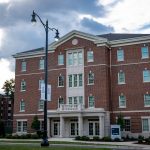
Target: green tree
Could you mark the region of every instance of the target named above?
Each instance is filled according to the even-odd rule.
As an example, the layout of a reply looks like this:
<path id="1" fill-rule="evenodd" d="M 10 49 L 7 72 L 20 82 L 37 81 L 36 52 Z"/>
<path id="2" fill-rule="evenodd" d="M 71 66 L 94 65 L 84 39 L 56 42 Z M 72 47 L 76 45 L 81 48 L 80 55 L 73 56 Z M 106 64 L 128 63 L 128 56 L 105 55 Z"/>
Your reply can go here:
<path id="1" fill-rule="evenodd" d="M 125 122 L 122 114 L 121 113 L 118 115 L 117 124 L 120 125 L 121 130 L 122 132 L 125 126 Z"/>
<path id="2" fill-rule="evenodd" d="M 38 120 L 38 116 L 34 116 L 33 121 L 31 125 L 31 128 L 37 131 L 40 129 L 40 121 Z"/>
<path id="3" fill-rule="evenodd" d="M 2 88 L 2 90 L 3 88 L 5 93 L 8 97 L 9 95 L 11 99 L 14 99 L 15 85 L 15 80 L 13 79 L 9 79 L 11 80 L 6 80 Z"/>

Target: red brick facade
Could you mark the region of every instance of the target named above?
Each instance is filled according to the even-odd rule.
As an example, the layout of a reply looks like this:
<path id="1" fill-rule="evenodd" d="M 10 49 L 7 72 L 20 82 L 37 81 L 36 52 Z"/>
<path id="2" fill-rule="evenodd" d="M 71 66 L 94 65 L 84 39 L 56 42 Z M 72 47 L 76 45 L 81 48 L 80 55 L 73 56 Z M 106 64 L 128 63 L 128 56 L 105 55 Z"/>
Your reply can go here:
<path id="1" fill-rule="evenodd" d="M 146 67 L 150 71 L 150 58 L 142 59 L 141 53 L 141 49 L 144 45 L 148 46 L 148 51 L 150 48 L 149 43 L 141 37 L 141 39 L 137 39 L 137 43 L 129 41 L 125 43 L 121 41 L 119 44 L 113 44 L 111 45 L 108 41 L 101 44 L 97 44 L 93 39 L 89 37 L 79 36 L 81 33 L 77 33 L 71 37 L 70 35 L 64 40 L 63 38 L 60 43 L 56 46 L 55 50 L 48 54 L 48 83 L 52 85 L 52 101 L 48 103 L 48 110 L 57 110 L 58 106 L 58 100 L 60 96 L 64 98 L 64 104 L 68 103 L 67 102 L 67 73 L 66 75 L 67 69 L 67 51 L 70 50 L 83 49 L 84 53 L 84 78 L 83 76 L 84 84 L 84 93 L 85 109 L 89 108 L 88 107 L 88 98 L 90 94 L 94 96 L 95 104 L 95 108 L 103 108 L 105 112 L 109 112 L 111 114 L 110 116 L 111 124 L 114 124 L 119 113 L 122 113 L 124 117 L 130 118 L 130 123 L 131 129 L 130 134 L 134 133 L 138 134 L 142 134 L 142 117 L 146 117 L 150 116 L 150 107 L 144 107 L 144 94 L 150 93 L 150 82 L 144 83 L 143 80 L 143 71 Z M 14 134 L 17 130 L 16 129 L 17 124 L 16 119 L 28 119 L 28 132 L 32 132 L 31 128 L 30 128 L 33 117 L 37 114 L 41 119 L 43 116 L 43 112 L 38 111 L 38 103 L 40 98 L 39 81 L 40 79 L 44 79 L 44 70 L 39 70 L 39 60 L 45 56 L 43 51 L 39 56 L 35 54 L 36 55 L 29 56 L 27 52 L 25 55 L 19 55 L 19 54 L 15 56 L 16 60 L 15 96 L 14 113 Z M 118 73 L 121 69 L 125 74 L 125 84 L 119 85 L 118 82 Z M 119 108 L 119 97 L 122 93 L 126 98 L 126 108 Z M 124 52 L 124 61 L 117 62 L 117 50 L 121 48 Z M 90 71 L 94 73 L 94 85 L 88 85 L 88 75 Z M 87 62 L 87 53 L 90 49 L 93 51 L 94 61 L 92 62 Z M 58 87 L 58 77 L 60 74 L 64 76 L 64 87 Z M 58 65 L 58 56 L 60 53 L 64 55 L 64 65 Z M 26 80 L 26 91 L 20 91 L 21 80 Z M 20 101 L 23 99 L 25 102 L 25 112 L 20 112 Z M 21 62 L 24 60 L 27 64 L 25 73 L 21 71 Z M 78 43 L 75 45 L 71 44 L 73 39 L 77 39 Z"/>

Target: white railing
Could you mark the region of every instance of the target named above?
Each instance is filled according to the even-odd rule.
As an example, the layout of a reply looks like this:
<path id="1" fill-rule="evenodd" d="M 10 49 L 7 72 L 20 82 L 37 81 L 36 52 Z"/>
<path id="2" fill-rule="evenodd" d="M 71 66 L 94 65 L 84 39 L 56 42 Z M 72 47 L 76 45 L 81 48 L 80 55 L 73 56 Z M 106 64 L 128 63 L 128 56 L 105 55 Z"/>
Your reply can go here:
<path id="1" fill-rule="evenodd" d="M 59 110 L 62 111 L 79 111 L 84 109 L 84 105 L 82 104 L 73 104 L 75 105 L 71 104 L 61 104 Z"/>

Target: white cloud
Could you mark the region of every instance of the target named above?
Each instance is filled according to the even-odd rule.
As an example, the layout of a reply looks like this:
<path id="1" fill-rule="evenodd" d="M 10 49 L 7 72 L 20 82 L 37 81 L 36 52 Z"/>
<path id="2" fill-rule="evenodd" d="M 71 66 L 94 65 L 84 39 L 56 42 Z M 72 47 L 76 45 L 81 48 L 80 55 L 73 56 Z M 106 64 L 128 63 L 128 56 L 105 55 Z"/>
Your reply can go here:
<path id="1" fill-rule="evenodd" d="M 147 25 L 150 21 L 150 14 L 149 12 L 150 0 L 129 0 L 125 0 L 121 1 L 115 5 L 111 6 L 110 3 L 113 1 L 107 0 L 99 0 L 99 3 L 100 1 L 107 10 L 108 8 L 108 14 L 104 17 L 106 18 L 98 18 L 99 22 L 103 22 L 104 24 L 113 26 L 116 32 L 127 32 L 132 33 L 141 32 L 137 30 L 146 23 Z"/>
<path id="2" fill-rule="evenodd" d="M 4 91 L 1 89 L 5 81 L 15 77 L 15 73 L 13 72 L 9 69 L 10 63 L 7 59 L 2 59 L 4 58 L 0 59 L 0 66 L 1 70 L 0 77 L 0 92 Z"/>

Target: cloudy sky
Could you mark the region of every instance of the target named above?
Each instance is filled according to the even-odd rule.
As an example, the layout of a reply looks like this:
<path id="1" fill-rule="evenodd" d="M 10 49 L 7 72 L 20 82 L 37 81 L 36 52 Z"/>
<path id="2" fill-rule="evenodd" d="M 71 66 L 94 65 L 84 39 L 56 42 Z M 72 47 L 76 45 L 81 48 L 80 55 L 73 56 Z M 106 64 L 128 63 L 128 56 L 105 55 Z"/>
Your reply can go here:
<path id="1" fill-rule="evenodd" d="M 49 26 L 52 27 L 58 28 L 61 36 L 73 30 L 77 30 L 93 34 L 114 33 L 150 33 L 150 0 L 0 0 L 0 70 L 1 68 L 0 77 L 0 91 L 3 84 L 6 79 L 14 78 L 15 62 L 11 55 L 16 53 L 44 46 L 45 42 L 45 33 L 43 28 L 39 21 L 37 22 L 36 26 L 32 26 L 31 21 L 31 16 L 33 9 L 41 17 L 44 22 L 48 19 L 49 21 Z M 54 33 L 49 32 L 49 43 L 53 41 Z"/>

